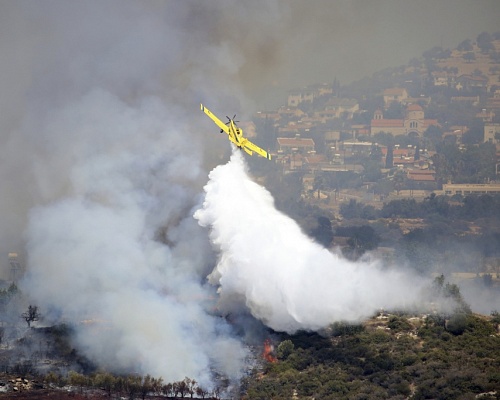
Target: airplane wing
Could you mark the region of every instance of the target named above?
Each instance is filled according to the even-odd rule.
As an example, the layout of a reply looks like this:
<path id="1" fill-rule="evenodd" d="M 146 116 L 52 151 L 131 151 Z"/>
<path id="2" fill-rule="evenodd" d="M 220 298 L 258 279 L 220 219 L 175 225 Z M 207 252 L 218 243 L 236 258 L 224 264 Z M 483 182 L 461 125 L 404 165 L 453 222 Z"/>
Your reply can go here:
<path id="1" fill-rule="evenodd" d="M 201 104 L 201 110 L 209 117 L 213 120 L 213 121 L 221 130 L 225 132 L 229 135 L 229 127 L 224 123 L 209 110 Z"/>
<path id="2" fill-rule="evenodd" d="M 248 153 L 247 149 L 258 154 L 263 157 L 269 159 L 267 160 L 271 160 L 271 156 L 268 152 L 257 146 L 248 140 L 246 140 L 246 142 L 244 144 L 245 149 Z"/>

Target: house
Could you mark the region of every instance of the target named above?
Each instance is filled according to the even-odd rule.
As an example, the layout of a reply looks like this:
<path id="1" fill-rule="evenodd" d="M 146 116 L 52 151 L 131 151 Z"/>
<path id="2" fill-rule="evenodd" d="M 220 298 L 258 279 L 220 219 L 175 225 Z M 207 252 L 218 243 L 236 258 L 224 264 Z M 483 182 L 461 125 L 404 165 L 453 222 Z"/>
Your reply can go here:
<path id="1" fill-rule="evenodd" d="M 394 88 L 384 89 L 383 95 L 385 106 L 387 106 L 391 103 L 395 101 L 400 103 L 404 103 L 408 97 L 408 93 L 406 89 L 402 88 L 396 88 L 398 87 Z"/>
<path id="2" fill-rule="evenodd" d="M 305 156 L 304 157 L 303 164 L 304 162 L 304 168 L 308 169 L 310 171 L 314 170 L 318 171 L 323 169 L 324 165 L 328 165 L 328 161 L 325 155 L 320 155 L 316 154 L 312 153 L 314 154 L 309 154 Z"/>
<path id="3" fill-rule="evenodd" d="M 479 75 L 478 76 L 474 75 L 467 74 L 463 74 L 457 78 L 457 82 L 456 89 L 461 90 L 468 91 L 478 89 L 486 91 L 488 87 L 488 83 L 489 79 L 487 77 Z"/>
<path id="4" fill-rule="evenodd" d="M 315 84 L 317 85 L 312 85 L 305 88 L 291 90 L 288 95 L 287 103 L 288 107 L 296 107 L 303 103 L 312 103 L 315 98 L 333 93 L 332 85 L 328 84 Z"/>
<path id="5" fill-rule="evenodd" d="M 500 123 L 485 123 L 484 128 L 484 140 L 482 141 L 486 142 L 497 143 L 498 141 L 499 140 L 495 137 L 500 134 Z"/>
<path id="6" fill-rule="evenodd" d="M 294 108 L 282 107 L 280 107 L 278 111 L 278 116 L 279 114 L 280 118 L 297 119 L 297 120 L 306 114 L 302 111 L 302 110 Z"/>
<path id="7" fill-rule="evenodd" d="M 314 93 L 312 90 L 306 89 L 296 89 L 290 91 L 288 97 L 287 105 L 290 107 L 296 107 L 302 103 L 312 103 L 314 98 Z"/>
<path id="8" fill-rule="evenodd" d="M 443 134 L 443 138 L 445 138 L 457 144 L 461 144 L 463 135 L 470 129 L 466 126 L 451 126 L 449 131 L 444 132 Z"/>
<path id="9" fill-rule="evenodd" d="M 500 110 L 500 90 L 498 89 L 496 90 L 495 91 L 493 97 L 488 98 L 486 101 L 486 108 L 490 110 Z"/>
<path id="10" fill-rule="evenodd" d="M 450 100 L 451 100 L 451 103 L 460 103 L 475 106 L 479 105 L 480 100 L 480 96 L 452 96 Z"/>
<path id="11" fill-rule="evenodd" d="M 278 112 L 272 111 L 258 111 L 254 116 L 255 118 L 262 119 L 267 120 L 265 119 L 272 121 L 273 123 L 277 123 L 281 118 L 280 114 Z"/>
<path id="12" fill-rule="evenodd" d="M 341 98 L 331 98 L 325 105 L 324 110 L 319 112 L 318 114 L 327 118 L 336 118 L 345 117 L 348 119 L 352 119 L 354 113 L 359 111 L 359 103 L 355 99 Z"/>
<path id="13" fill-rule="evenodd" d="M 347 156 L 366 156 L 370 154 L 374 144 L 370 142 L 349 141 L 345 141 L 341 144 L 341 148 Z"/>
<path id="14" fill-rule="evenodd" d="M 447 87 L 452 86 L 455 84 L 456 74 L 447 72 L 448 71 L 433 71 L 431 74 L 433 81 L 433 86 L 444 87 L 442 86 Z"/>
<path id="15" fill-rule="evenodd" d="M 429 170 L 413 169 L 415 170 L 408 170 L 407 174 L 407 178 L 411 181 L 418 182 L 425 182 L 427 183 L 432 182 L 430 183 L 435 182 L 435 171 Z"/>
<path id="16" fill-rule="evenodd" d="M 467 195 L 476 194 L 478 195 L 483 194 L 500 194 L 500 184 L 443 184 L 443 194 L 452 196 L 457 194 L 462 195 Z"/>
<path id="17" fill-rule="evenodd" d="M 304 154 L 314 151 L 315 147 L 314 139 L 308 138 L 301 138 L 298 134 L 296 137 L 292 138 L 281 137 L 277 138 L 277 151 L 285 154 L 296 153 L 298 152 Z"/>
<path id="18" fill-rule="evenodd" d="M 482 111 L 476 114 L 476 118 L 478 118 L 482 120 L 484 122 L 492 122 L 496 115 L 492 110 L 482 109 Z"/>
<path id="19" fill-rule="evenodd" d="M 332 84 L 324 83 L 319 83 L 321 84 L 316 84 L 308 86 L 308 89 L 312 90 L 315 98 L 317 97 L 334 94 L 333 93 L 333 86 Z"/>

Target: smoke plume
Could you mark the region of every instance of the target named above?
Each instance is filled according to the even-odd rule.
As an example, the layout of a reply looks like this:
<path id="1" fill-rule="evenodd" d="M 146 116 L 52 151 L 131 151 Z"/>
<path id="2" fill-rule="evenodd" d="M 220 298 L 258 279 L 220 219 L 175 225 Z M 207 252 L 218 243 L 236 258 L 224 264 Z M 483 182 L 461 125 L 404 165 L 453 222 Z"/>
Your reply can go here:
<path id="1" fill-rule="evenodd" d="M 314 242 L 302 233 L 296 222 L 275 209 L 271 195 L 263 188 L 249 178 L 241 154 L 235 151 L 228 164 L 215 168 L 210 174 L 210 180 L 205 187 L 206 196 L 202 208 L 194 214 L 201 225 L 210 228 L 210 238 L 219 253 L 218 265 L 211 275 L 212 282 L 220 286 L 220 308 L 229 313 L 246 308 L 256 317 L 275 330 L 293 332 L 301 329 L 318 330 L 335 321 L 360 321 L 382 308 L 403 308 L 414 304 L 419 299 L 420 291 L 418 280 L 395 270 L 384 270 L 376 262 L 366 263 L 349 262 Z"/>
<path id="2" fill-rule="evenodd" d="M 199 109 L 199 103 L 210 97 L 212 107 L 231 104 L 231 112 L 237 112 L 246 104 L 240 72 L 244 67 L 247 82 L 264 67 L 259 47 L 274 45 L 270 31 L 278 11 L 266 1 L 230 10 L 225 2 L 203 3 L 192 1 L 107 1 L 77 2 L 51 1 L 40 3 L 24 1 L 2 4 L 0 46 L 5 61 L 0 75 L 1 133 L 2 139 L 0 179 L 4 193 L 0 201 L 0 216 L 3 228 L 0 245 L 5 253 L 15 250 L 26 256 L 27 272 L 21 288 L 43 314 L 45 323 L 68 322 L 77 329 L 74 345 L 97 365 L 119 372 L 151 374 L 170 382 L 188 377 L 196 379 L 201 385 L 210 386 L 214 371 L 238 380 L 247 352 L 228 324 L 214 313 L 216 290 L 205 282 L 215 260 L 206 233 L 192 217 L 217 146 L 212 133 Z M 253 29 L 250 21 L 259 20 L 261 29 Z"/>

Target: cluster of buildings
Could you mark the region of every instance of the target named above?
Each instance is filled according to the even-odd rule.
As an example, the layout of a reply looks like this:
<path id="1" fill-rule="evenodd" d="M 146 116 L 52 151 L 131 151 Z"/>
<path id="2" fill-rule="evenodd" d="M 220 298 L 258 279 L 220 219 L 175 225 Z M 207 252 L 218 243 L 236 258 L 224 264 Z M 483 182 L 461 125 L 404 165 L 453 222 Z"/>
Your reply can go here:
<path id="1" fill-rule="evenodd" d="M 390 88 L 383 92 L 384 102 L 387 107 L 394 101 L 402 104 L 405 108 L 404 118 L 398 119 L 384 118 L 384 113 L 382 109 L 377 110 L 372 117 L 370 124 L 357 124 L 353 122 L 354 116 L 362 111 L 356 99 L 335 97 L 333 85 L 322 84 L 290 92 L 286 105 L 273 112 L 258 112 L 256 118 L 265 120 L 273 125 L 276 133 L 275 158 L 283 167 L 285 173 L 297 170 L 303 170 L 308 172 L 325 171 L 348 171 L 362 172 L 363 168 L 360 161 L 372 153 L 374 143 L 362 140 L 380 133 L 389 133 L 396 137 L 401 135 L 421 137 L 431 125 L 439 125 L 436 119 L 426 119 L 424 109 L 416 101 L 421 99 L 411 99 L 404 88 Z M 415 181 L 434 182 L 434 172 L 429 170 L 430 157 L 434 154 L 423 149 L 419 151 L 413 146 L 397 146 L 391 150 L 384 146 L 376 144 L 380 152 L 380 166 L 385 167 L 388 152 L 392 151 L 393 166 L 399 166 L 410 171 L 407 178 Z M 416 152 L 420 153 L 415 157 Z"/>
<path id="2" fill-rule="evenodd" d="M 405 171 L 409 180 L 422 183 L 427 188 L 434 189 L 435 179 L 431 158 L 434 153 L 414 146 L 396 146 L 392 149 L 373 142 L 372 137 L 378 134 L 390 134 L 394 136 L 422 137 L 427 130 L 433 126 L 444 136 L 451 136 L 454 142 L 460 144 L 462 136 L 470 129 L 466 126 L 448 126 L 445 131 L 436 119 L 426 117 L 424 108 L 429 104 L 430 98 L 424 97 L 412 98 L 406 89 L 401 87 L 386 88 L 382 93 L 384 106 L 374 112 L 369 123 L 355 123 L 366 118 L 355 118 L 358 114 L 366 113 L 356 99 L 338 97 L 336 84 L 317 84 L 303 89 L 290 91 L 286 105 L 275 111 L 267 112 L 258 112 L 255 117 L 273 126 L 276 138 L 274 158 L 281 164 L 285 173 L 297 170 L 309 172 L 326 171 L 363 171 L 360 160 L 372 154 L 374 145 L 380 149 L 380 168 L 398 167 Z M 493 88 L 485 107 L 476 116 L 484 121 L 484 141 L 500 144 L 500 124 L 495 122 L 495 116 L 500 113 L 500 89 Z M 403 109 L 403 118 L 394 118 L 386 117 L 387 111 L 394 101 Z M 456 96 L 450 101 L 479 103 L 479 96 L 468 96 L 469 92 L 464 91 L 464 96 Z M 453 84 L 466 88 L 475 85 L 476 80 L 465 77 L 457 77 Z M 436 73 L 433 77 L 435 86 L 444 85 L 441 75 Z M 387 160 L 389 151 L 392 162 L 389 166 Z"/>
<path id="3" fill-rule="evenodd" d="M 432 160 L 433 152 L 410 145 L 403 145 L 388 149 L 379 143 L 374 143 L 373 137 L 377 135 L 390 134 L 395 137 L 407 136 L 408 140 L 396 140 L 400 143 L 418 143 L 413 138 L 419 138 L 428 133 L 445 138 L 461 146 L 463 136 L 471 129 L 466 125 L 441 126 L 437 119 L 425 116 L 432 99 L 425 94 L 412 98 L 408 90 L 412 88 L 422 93 L 436 91 L 443 93 L 451 109 L 479 110 L 475 116 L 484 124 L 483 141 L 497 144 L 497 154 L 500 155 L 500 99 L 500 40 L 492 40 L 493 52 L 485 52 L 474 43 L 466 49 L 457 49 L 435 56 L 432 71 L 426 63 L 407 65 L 399 78 L 406 77 L 398 80 L 409 84 L 399 83 L 380 92 L 384 104 L 370 115 L 361 107 L 357 99 L 342 96 L 340 85 L 336 81 L 332 84 L 318 84 L 290 91 L 285 105 L 274 111 L 257 113 L 254 118 L 266 121 L 266 127 L 272 127 L 275 135 L 275 160 L 282 165 L 284 173 L 299 170 L 312 173 L 319 171 L 363 171 L 362 161 L 376 153 L 376 160 L 380 154 L 380 166 L 382 171 L 397 167 L 405 172 L 408 181 L 419 182 L 430 188 L 436 183 Z M 454 193 L 483 192 L 483 187 L 457 188 L 447 187 L 444 191 Z M 496 171 L 498 175 L 500 164 L 500 156 Z M 417 89 L 434 87 L 430 91 Z M 379 149 L 374 152 L 374 145 Z"/>

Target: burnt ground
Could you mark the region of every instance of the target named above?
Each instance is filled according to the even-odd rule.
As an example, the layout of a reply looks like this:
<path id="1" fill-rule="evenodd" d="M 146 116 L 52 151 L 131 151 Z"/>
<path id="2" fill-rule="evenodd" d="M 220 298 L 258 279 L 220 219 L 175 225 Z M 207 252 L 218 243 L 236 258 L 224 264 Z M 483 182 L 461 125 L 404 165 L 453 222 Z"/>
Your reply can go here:
<path id="1" fill-rule="evenodd" d="M 42 400 L 76 400 L 103 399 L 107 397 L 104 395 L 89 396 L 85 394 L 79 394 L 64 392 L 58 390 L 48 389 L 42 389 L 40 390 L 25 391 L 17 393 L 13 392 L 5 393 L 0 393 L 0 399 L 5 400 L 17 400 L 21 399 Z"/>

